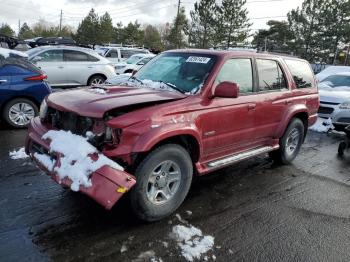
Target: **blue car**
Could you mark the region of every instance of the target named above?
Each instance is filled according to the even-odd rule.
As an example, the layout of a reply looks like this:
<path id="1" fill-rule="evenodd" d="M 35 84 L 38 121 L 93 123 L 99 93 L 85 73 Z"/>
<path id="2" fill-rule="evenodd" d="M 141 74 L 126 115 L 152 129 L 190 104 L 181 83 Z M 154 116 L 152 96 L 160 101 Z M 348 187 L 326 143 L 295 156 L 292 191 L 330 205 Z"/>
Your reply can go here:
<path id="1" fill-rule="evenodd" d="M 32 118 L 38 115 L 41 102 L 47 95 L 51 93 L 51 89 L 45 80 L 46 78 L 42 71 L 28 61 L 23 53 L 14 51 L 8 49 L 0 48 L 0 117 L 11 126 L 17 128 L 22 128 L 27 126 Z"/>

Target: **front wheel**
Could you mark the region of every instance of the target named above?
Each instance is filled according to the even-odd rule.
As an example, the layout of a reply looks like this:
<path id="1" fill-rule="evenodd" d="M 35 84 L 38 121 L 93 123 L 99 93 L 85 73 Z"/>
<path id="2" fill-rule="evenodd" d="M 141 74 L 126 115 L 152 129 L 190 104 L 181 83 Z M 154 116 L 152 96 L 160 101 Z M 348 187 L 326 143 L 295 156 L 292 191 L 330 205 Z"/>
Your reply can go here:
<path id="1" fill-rule="evenodd" d="M 140 164 L 137 168 L 135 173 L 137 182 L 130 194 L 132 208 L 135 214 L 141 219 L 147 221 L 156 221 L 168 216 L 178 208 L 184 200 L 189 190 L 192 181 L 193 167 L 191 159 L 187 151 L 181 146 L 174 144 L 168 144 L 160 147 L 151 152 Z"/>
<path id="2" fill-rule="evenodd" d="M 304 139 L 304 125 L 302 121 L 297 118 L 293 118 L 289 124 L 284 134 L 280 140 L 280 147 L 277 151 L 270 152 L 270 157 L 275 161 L 284 164 L 290 164 L 296 157 L 299 152 Z"/>

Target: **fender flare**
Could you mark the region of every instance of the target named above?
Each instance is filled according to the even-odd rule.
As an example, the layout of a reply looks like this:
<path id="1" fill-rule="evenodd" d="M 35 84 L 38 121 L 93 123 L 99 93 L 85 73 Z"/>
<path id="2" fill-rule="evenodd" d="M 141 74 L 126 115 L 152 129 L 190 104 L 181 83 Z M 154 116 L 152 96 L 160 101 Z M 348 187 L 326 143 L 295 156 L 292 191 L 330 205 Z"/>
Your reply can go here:
<path id="1" fill-rule="evenodd" d="M 307 107 L 304 105 L 295 105 L 291 107 L 286 111 L 282 119 L 285 121 L 281 121 L 281 123 L 278 127 L 275 134 L 275 138 L 279 138 L 282 137 L 292 118 L 296 115 L 301 113 L 306 114 L 309 119 L 309 113 Z"/>
<path id="2" fill-rule="evenodd" d="M 178 125 L 173 127 L 161 128 L 156 128 L 153 130 L 144 134 L 138 138 L 135 144 L 132 149 L 132 152 L 145 152 L 150 150 L 158 143 L 170 138 L 183 135 L 192 136 L 196 140 L 199 147 L 199 155 L 202 155 L 202 145 L 199 132 L 196 127 L 188 126 L 178 129 Z"/>

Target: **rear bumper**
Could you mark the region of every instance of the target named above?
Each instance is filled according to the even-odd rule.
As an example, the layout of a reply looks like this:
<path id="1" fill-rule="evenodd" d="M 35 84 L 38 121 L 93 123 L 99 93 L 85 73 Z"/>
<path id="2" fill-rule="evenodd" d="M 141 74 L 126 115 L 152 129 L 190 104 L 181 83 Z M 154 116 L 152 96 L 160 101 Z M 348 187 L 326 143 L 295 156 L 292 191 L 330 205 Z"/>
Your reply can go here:
<path id="1" fill-rule="evenodd" d="M 86 187 L 80 186 L 79 191 L 85 194 L 107 209 L 107 210 L 111 209 L 116 202 L 128 191 L 135 185 L 136 181 L 133 176 L 124 171 L 117 170 L 105 165 L 91 174 L 92 187 Z M 49 144 L 41 138 L 48 130 L 47 128 L 43 126 L 38 118 L 34 118 L 29 126 L 28 133 L 26 140 L 26 146 L 25 144 L 26 151 L 37 164 L 39 168 L 45 172 L 57 183 L 64 187 L 69 187 L 73 183 L 69 178 L 60 179 L 54 171 L 50 171 L 35 155 L 35 153 L 47 155 L 55 160 L 54 167 L 60 165 L 60 156 L 49 153 L 50 149 Z"/>

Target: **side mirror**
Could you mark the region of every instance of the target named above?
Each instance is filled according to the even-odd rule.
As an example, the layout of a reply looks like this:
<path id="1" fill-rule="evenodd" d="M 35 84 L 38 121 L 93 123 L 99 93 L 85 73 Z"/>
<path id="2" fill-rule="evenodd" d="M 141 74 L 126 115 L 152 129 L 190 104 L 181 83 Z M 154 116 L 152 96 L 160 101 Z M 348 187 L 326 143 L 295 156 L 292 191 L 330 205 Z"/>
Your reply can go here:
<path id="1" fill-rule="evenodd" d="M 237 83 L 230 82 L 226 81 L 224 81 L 217 85 L 214 92 L 214 96 L 213 97 L 232 98 L 237 98 L 239 95 L 239 87 Z"/>
<path id="2" fill-rule="evenodd" d="M 146 64 L 142 61 L 141 61 L 136 64 L 138 65 L 142 65 Z"/>

